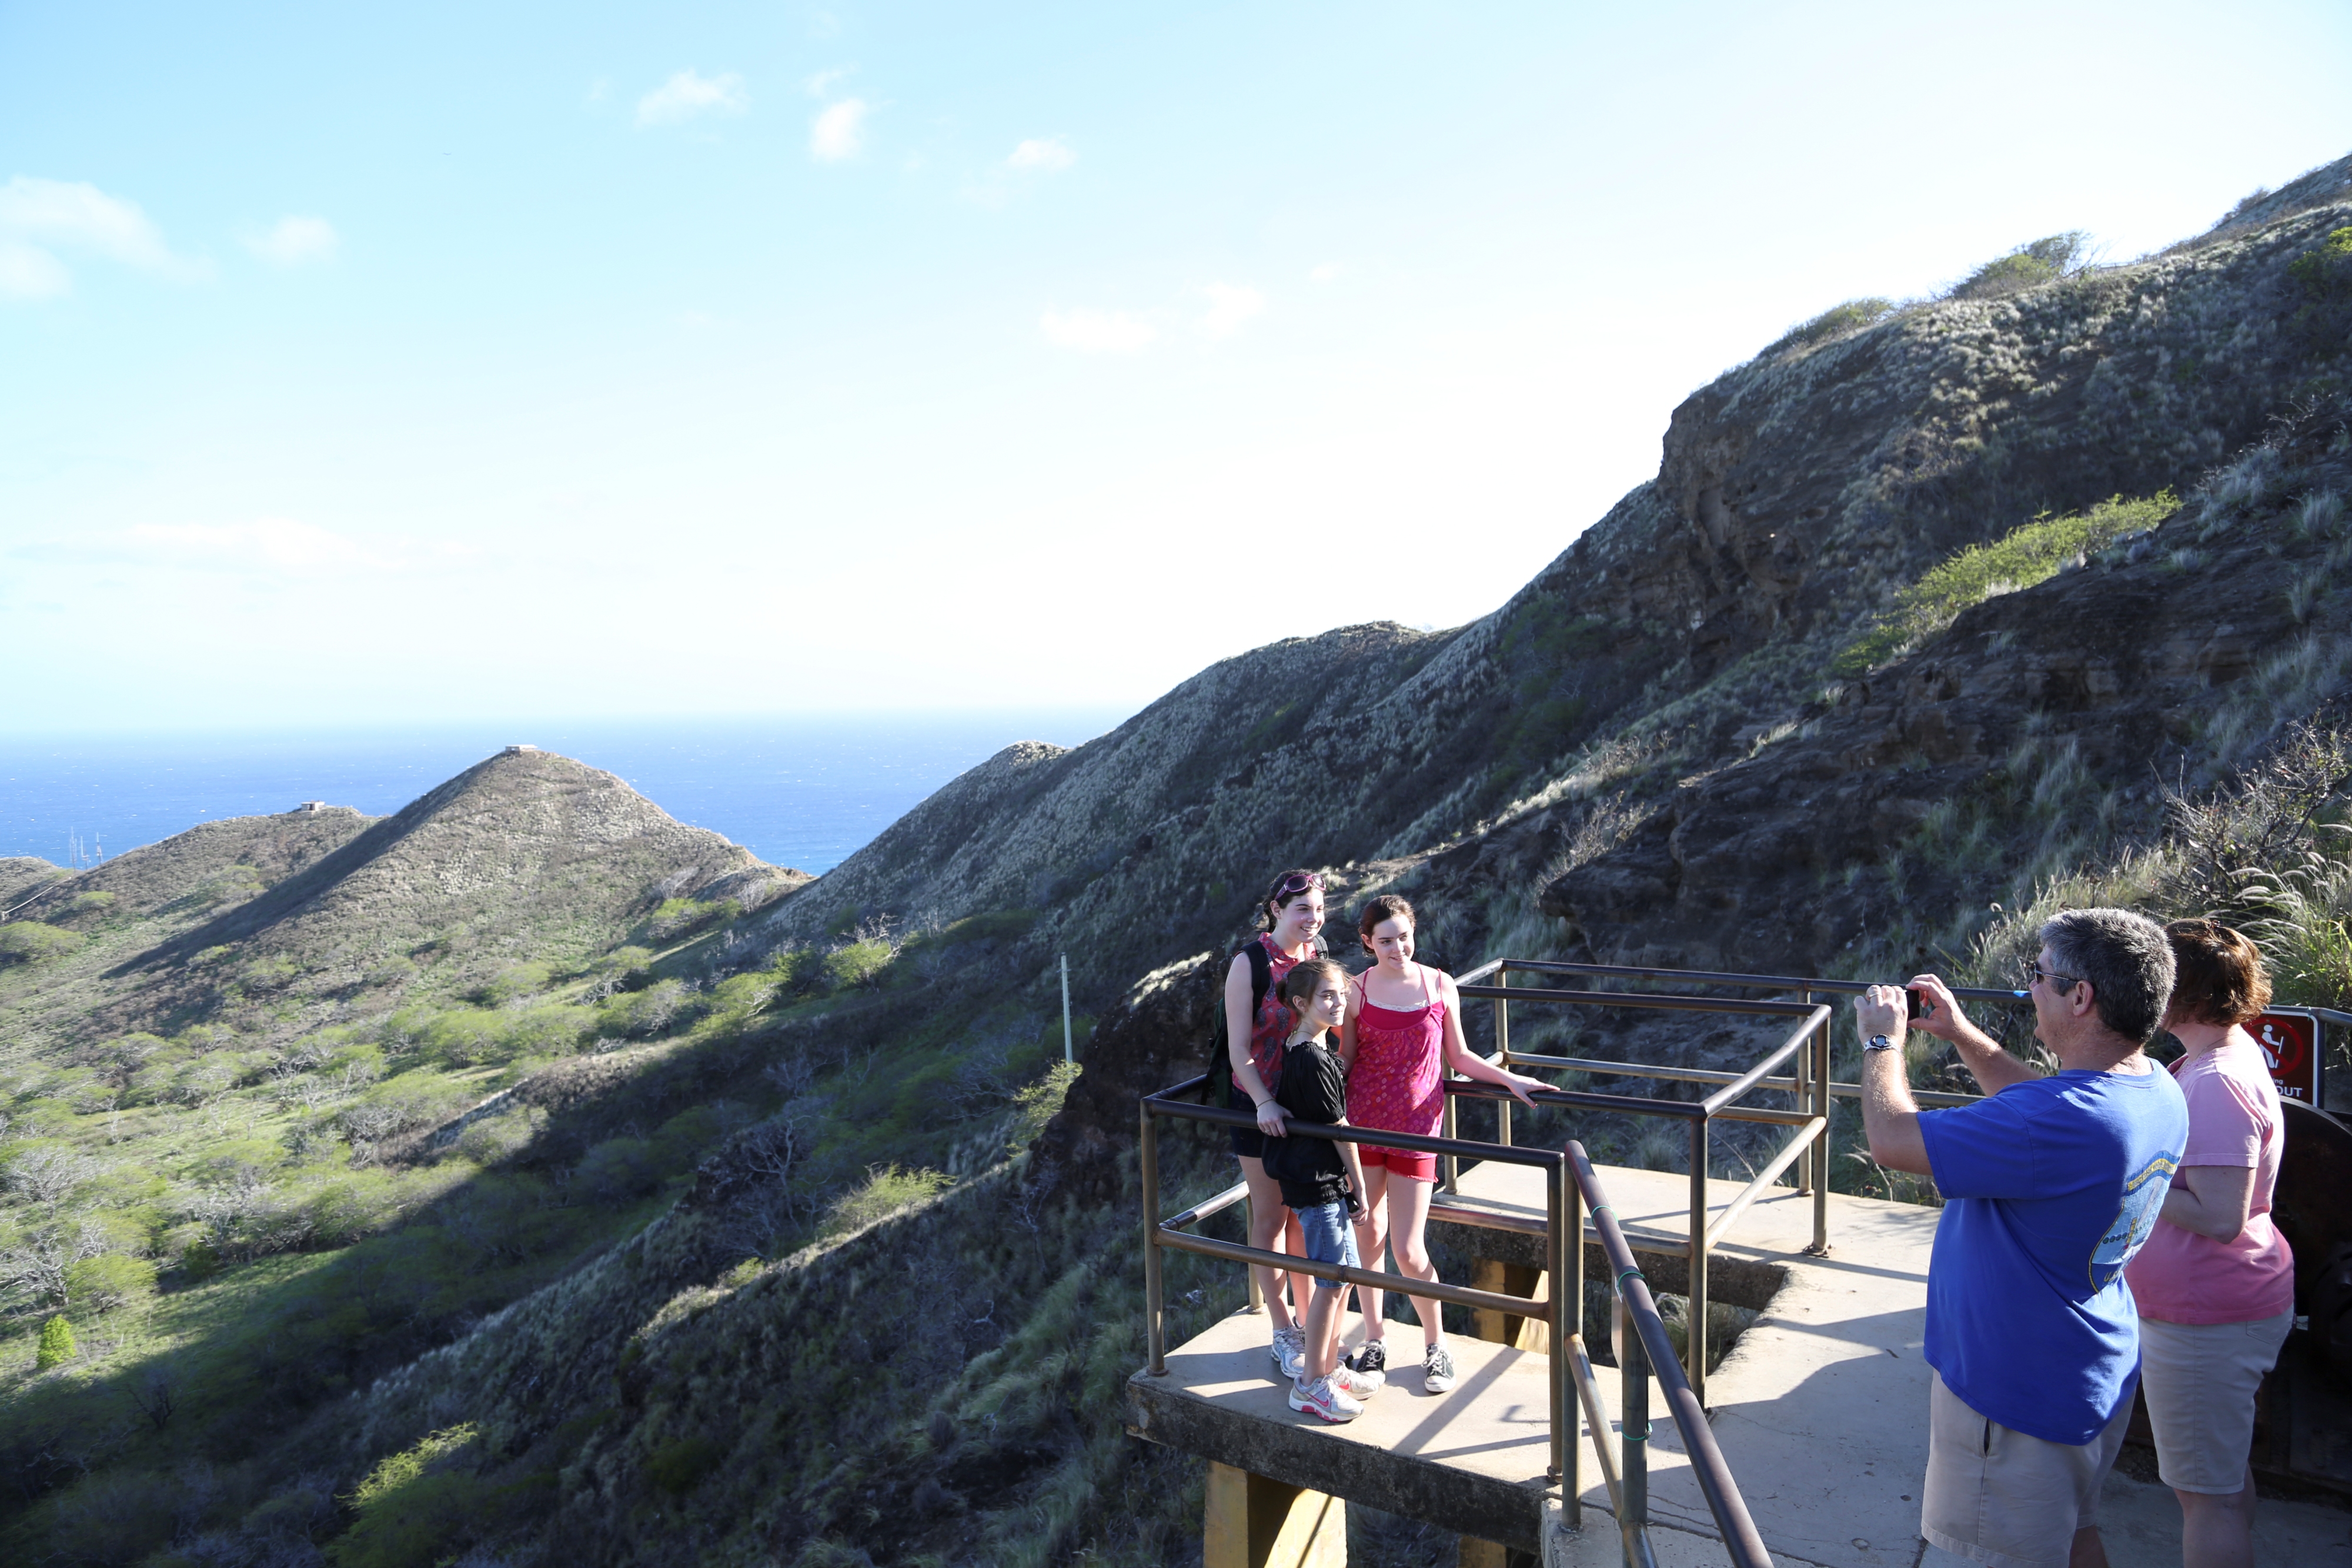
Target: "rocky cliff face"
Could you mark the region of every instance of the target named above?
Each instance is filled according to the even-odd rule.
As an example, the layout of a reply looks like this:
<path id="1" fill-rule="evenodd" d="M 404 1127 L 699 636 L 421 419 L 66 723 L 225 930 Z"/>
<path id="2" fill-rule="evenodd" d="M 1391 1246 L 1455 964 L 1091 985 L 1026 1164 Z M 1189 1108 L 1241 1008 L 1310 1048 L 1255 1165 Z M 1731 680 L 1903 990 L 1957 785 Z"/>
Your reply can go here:
<path id="1" fill-rule="evenodd" d="M 2352 653 L 2352 608 L 2340 594 L 2348 554 L 2340 536 L 2305 520 L 2336 516 L 2329 498 L 2352 494 L 2352 441 L 2340 406 L 2287 424 L 2151 535 L 2031 589 L 1986 601 L 1916 653 L 1842 688 L 1787 739 L 1677 785 L 1629 842 L 1559 877 L 1542 891 L 1542 908 L 1569 921 L 1589 951 L 1610 961 L 1817 973 L 1895 904 L 1918 904 L 1945 912 L 2009 888 L 2021 840 L 2070 818 L 2123 830 L 2152 828 L 2164 786 L 2202 784 L 2246 747 L 2337 695 Z"/>

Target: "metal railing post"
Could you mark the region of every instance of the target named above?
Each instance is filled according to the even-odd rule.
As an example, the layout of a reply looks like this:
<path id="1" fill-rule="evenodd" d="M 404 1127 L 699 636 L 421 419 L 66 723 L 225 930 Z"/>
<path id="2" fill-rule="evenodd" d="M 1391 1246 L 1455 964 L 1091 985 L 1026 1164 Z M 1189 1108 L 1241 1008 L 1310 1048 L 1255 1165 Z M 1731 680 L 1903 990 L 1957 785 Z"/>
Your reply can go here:
<path id="1" fill-rule="evenodd" d="M 1649 1411 L 1650 1370 L 1639 1333 L 1634 1331 L 1622 1297 L 1613 1300 L 1614 1341 L 1621 1371 L 1620 1463 L 1627 1568 L 1635 1568 L 1632 1532 L 1647 1529 L 1647 1458 L 1652 1431 Z"/>
<path id="2" fill-rule="evenodd" d="M 1252 1267 L 1244 1270 L 1246 1283 L 1246 1310 L 1253 1313 L 1265 1311 L 1265 1300 L 1258 1269 Z M 1255 1195 L 1244 1201 L 1245 1238 L 1254 1237 L 1255 1232 Z M 1276 1274 L 1276 1288 L 1279 1291 L 1281 1276 Z M 1277 1239 L 1276 1250 L 1280 1250 Z"/>
<path id="3" fill-rule="evenodd" d="M 1564 1155 L 1555 1175 L 1561 1224 L 1553 1239 L 1549 1295 L 1552 1304 L 1552 1401 L 1557 1462 L 1563 1467 L 1559 1478 L 1568 1528 L 1580 1529 L 1580 1451 L 1575 1439 L 1577 1424 L 1574 1354 L 1580 1352 L 1584 1291 L 1584 1196 L 1571 1162 Z"/>
<path id="4" fill-rule="evenodd" d="M 1160 1199 L 1156 1121 L 1148 1100 L 1140 1109 L 1139 1157 L 1146 1245 L 1145 1264 L 1150 1371 L 1152 1376 L 1166 1376 L 1166 1340 L 1163 1304 L 1162 1257 L 1159 1242 Z"/>
<path id="5" fill-rule="evenodd" d="M 1508 998 L 1497 997 L 1495 1000 L 1495 1030 L 1497 1065 L 1508 1067 L 1510 1055 Z M 1513 1142 L 1513 1102 L 1506 1098 L 1496 1102 L 1498 1142 L 1502 1146 L 1510 1147 Z M 1507 960 L 1496 967 L 1496 982 L 1498 987 L 1507 987 Z"/>
<path id="6" fill-rule="evenodd" d="M 1690 1139 L 1691 1152 L 1690 1237 L 1687 1258 L 1686 1336 L 1685 1368 L 1689 1383 L 1702 1408 L 1706 1407 L 1707 1272 L 1706 1221 L 1708 1166 L 1710 1151 L 1710 1119 L 1704 1112 L 1692 1123 Z"/>
<path id="7" fill-rule="evenodd" d="M 1818 1257 L 1829 1254 L 1828 1220 L 1832 1133 L 1831 1091 L 1833 1033 L 1832 1019 L 1824 1019 L 1820 1026 L 1813 1088 L 1812 1113 L 1822 1121 L 1822 1130 L 1816 1137 L 1813 1153 L 1816 1174 L 1813 1187 L 1813 1234 L 1811 1250 Z"/>
<path id="8" fill-rule="evenodd" d="M 1575 1437 L 1577 1400 L 1573 1372 L 1574 1337 L 1580 1330 L 1580 1289 L 1571 1295 L 1570 1275 L 1580 1270 L 1581 1238 L 1581 1196 L 1568 1161 L 1564 1157 L 1549 1174 L 1548 1202 L 1549 1287 L 1548 1291 L 1549 1328 L 1549 1373 L 1552 1478 L 1563 1487 L 1563 1504 L 1572 1528 L 1577 1521 L 1580 1465 Z M 1572 1251 L 1579 1260 L 1573 1269 L 1570 1260 Z"/>
<path id="9" fill-rule="evenodd" d="M 1442 1112 L 1441 1136 L 1451 1140 L 1458 1136 L 1454 1095 L 1444 1092 Z M 1458 1158 L 1450 1153 L 1442 1156 L 1443 1190 L 1451 1194 L 1458 1189 Z M 1441 1091 L 1444 1082 L 1452 1081 L 1455 1076 L 1450 1065 L 1441 1064 Z"/>
<path id="10" fill-rule="evenodd" d="M 1810 1078 L 1814 1061 L 1810 1049 L 1799 1053 L 1793 1065 L 1795 1084 L 1792 1100 L 1801 1108 L 1808 1104 L 1811 1098 Z M 1800 1196 L 1811 1194 L 1821 1180 L 1825 1179 L 1826 1172 L 1815 1172 L 1816 1153 L 1824 1144 L 1808 1151 L 1799 1164 L 1797 1186 Z M 1801 992 L 1800 1001 L 1810 1006 L 1812 1001 L 1812 990 L 1809 988 Z"/>

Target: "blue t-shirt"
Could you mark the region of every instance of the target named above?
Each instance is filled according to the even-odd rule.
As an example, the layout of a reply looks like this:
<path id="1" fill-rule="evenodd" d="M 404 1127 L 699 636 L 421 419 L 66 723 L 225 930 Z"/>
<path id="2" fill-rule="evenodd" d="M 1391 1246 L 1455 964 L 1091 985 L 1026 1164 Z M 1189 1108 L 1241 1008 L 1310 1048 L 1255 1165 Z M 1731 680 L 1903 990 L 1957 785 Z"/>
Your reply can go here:
<path id="1" fill-rule="evenodd" d="M 2151 1231 L 2188 1138 L 2186 1103 L 2169 1073 L 2154 1069 L 2139 1076 L 2077 1070 L 2021 1082 L 1970 1106 L 1923 1112 L 1918 1118 L 1934 1178 L 1946 1199 L 1930 1259 L 1925 1357 L 1968 1406 L 2002 1425 L 2048 1441 L 2078 1446 L 2096 1437 L 2135 1386 L 2139 1365 L 2137 1313 L 2122 1270 Z"/>

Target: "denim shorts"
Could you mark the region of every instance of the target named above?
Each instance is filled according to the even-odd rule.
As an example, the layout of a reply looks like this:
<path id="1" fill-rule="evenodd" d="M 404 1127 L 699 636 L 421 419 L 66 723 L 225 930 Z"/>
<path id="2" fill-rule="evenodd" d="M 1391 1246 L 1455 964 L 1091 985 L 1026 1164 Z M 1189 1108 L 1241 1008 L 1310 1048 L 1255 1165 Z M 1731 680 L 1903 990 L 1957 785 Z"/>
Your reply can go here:
<path id="1" fill-rule="evenodd" d="M 1311 1260 L 1350 1267 L 1360 1266 L 1353 1227 L 1345 1204 L 1336 1200 L 1330 1203 L 1296 1210 L 1303 1233 L 1305 1255 Z M 1318 1277 L 1314 1283 L 1318 1290 L 1339 1290 L 1344 1288 L 1341 1281 Z"/>

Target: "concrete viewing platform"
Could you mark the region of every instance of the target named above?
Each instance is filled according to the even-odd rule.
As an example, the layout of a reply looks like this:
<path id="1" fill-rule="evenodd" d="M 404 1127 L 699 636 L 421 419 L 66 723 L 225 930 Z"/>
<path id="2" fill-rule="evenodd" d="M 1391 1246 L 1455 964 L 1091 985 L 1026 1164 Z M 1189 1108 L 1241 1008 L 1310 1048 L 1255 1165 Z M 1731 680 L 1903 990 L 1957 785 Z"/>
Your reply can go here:
<path id="1" fill-rule="evenodd" d="M 1813 1198 L 1780 1187 L 1755 1202 L 1709 1255 L 1711 1297 L 1759 1311 L 1707 1384 L 1714 1435 L 1775 1562 L 1837 1568 L 1945 1568 L 1960 1562 L 1920 1539 L 1918 1495 L 1926 1462 L 1929 1370 L 1921 1358 L 1927 1270 L 1939 1211 L 1917 1206 L 1832 1195 L 1828 1257 L 1809 1257 Z M 1538 1552 L 1545 1564 L 1616 1564 L 1620 1543 L 1581 1411 L 1576 1419 L 1584 1528 L 1560 1531 L 1561 1499 L 1548 1480 L 1549 1406 L 1544 1323 L 1479 1312 L 1480 1334 L 1517 1343 L 1449 1338 L 1461 1378 L 1444 1396 L 1421 1392 L 1416 1325 L 1391 1323 L 1392 1380 L 1355 1423 L 1336 1427 L 1289 1411 L 1262 1313 L 1237 1312 L 1168 1354 L 1166 1377 L 1138 1374 L 1129 1390 L 1137 1435 L 1212 1459 L 1212 1535 L 1219 1486 L 1242 1472 L 1307 1497 L 1352 1500 L 1462 1533 L 1465 1565 Z M 1543 1204 L 1537 1172 L 1491 1162 L 1467 1169 L 1431 1213 L 1432 1237 L 1478 1260 L 1475 1287 L 1539 1296 Z M 1598 1174 L 1653 1288 L 1679 1293 L 1691 1197 L 1687 1176 L 1601 1166 Z M 1662 1565 L 1719 1564 L 1727 1560 L 1673 1424 L 1653 1393 L 1649 1499 L 1652 1535 Z M 2101 1525 L 2116 1568 L 2179 1563 L 2179 1511 L 2168 1490 L 2116 1473 L 2103 1494 Z M 2257 1515 L 2257 1559 L 2309 1568 L 2352 1568 L 2352 1512 L 2321 1503 L 2263 1500 Z M 1301 1542 L 1320 1529 L 1321 1548 L 1210 1555 L 1209 1562 L 1336 1563 L 1328 1510 L 1290 1531 Z M 1619 1377 L 1602 1368 L 1597 1375 L 1613 1450 Z M 1708 1188 L 1718 1212 L 1744 1185 L 1722 1180 Z M 1587 1252 L 1588 1279 L 1606 1279 L 1596 1248 Z M 1466 1211 L 1501 1224 L 1464 1224 Z"/>

